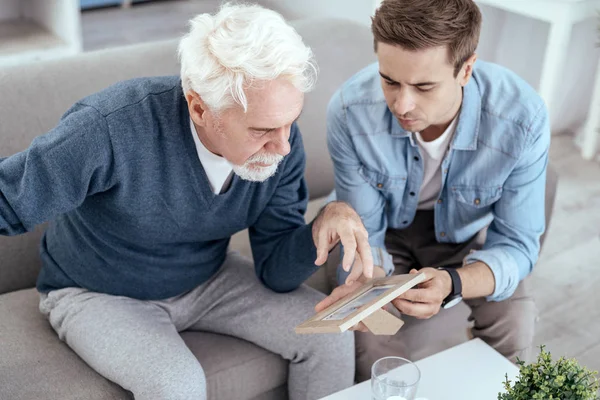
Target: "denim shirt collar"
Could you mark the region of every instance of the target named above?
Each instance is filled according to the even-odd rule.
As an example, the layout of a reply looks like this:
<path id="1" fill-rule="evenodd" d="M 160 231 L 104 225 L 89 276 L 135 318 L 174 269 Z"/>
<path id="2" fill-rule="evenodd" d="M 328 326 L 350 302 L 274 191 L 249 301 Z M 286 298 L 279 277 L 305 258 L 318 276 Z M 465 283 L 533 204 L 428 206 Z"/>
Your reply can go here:
<path id="1" fill-rule="evenodd" d="M 463 101 L 462 103 L 455 135 L 451 148 L 457 150 L 476 150 L 479 130 L 481 111 L 481 96 L 478 90 L 477 84 L 472 77 L 469 82 L 463 89 Z M 387 113 L 390 119 L 390 123 L 391 127 L 390 132 L 393 137 L 404 138 L 412 138 L 411 133 L 403 129 L 394 115 L 388 108 Z"/>
<path id="2" fill-rule="evenodd" d="M 452 148 L 456 150 L 477 150 L 477 145 L 480 125 L 481 109 L 482 100 L 478 88 L 477 83 L 472 77 L 463 90 L 463 101 L 456 130 L 455 137 L 452 144 Z"/>

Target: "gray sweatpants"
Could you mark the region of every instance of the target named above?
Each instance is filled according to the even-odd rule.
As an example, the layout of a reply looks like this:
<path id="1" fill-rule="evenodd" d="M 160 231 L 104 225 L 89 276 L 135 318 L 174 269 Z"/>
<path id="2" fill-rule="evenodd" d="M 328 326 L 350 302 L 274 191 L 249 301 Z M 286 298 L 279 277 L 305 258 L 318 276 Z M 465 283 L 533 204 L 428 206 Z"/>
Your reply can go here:
<path id="1" fill-rule="evenodd" d="M 317 399 L 352 385 L 354 377 L 354 341 L 352 333 L 337 335 L 296 335 L 293 328 L 314 314 L 314 306 L 325 296 L 312 289 L 304 286 L 291 293 L 279 294 L 264 287 L 255 276 L 251 261 L 235 253 L 229 253 L 220 271 L 208 281 L 190 292 L 162 301 L 146 301 L 92 292 L 78 288 L 65 288 L 41 295 L 40 309 L 48 318 L 55 331 L 86 363 L 103 376 L 133 393 L 136 400 L 178 400 L 207 399 L 206 382 L 202 367 L 178 333 L 187 330 L 212 332 L 242 338 L 281 356 L 289 362 L 288 384 L 290 399 Z"/>
<path id="2" fill-rule="evenodd" d="M 518 358 L 528 362 L 531 357 L 537 309 L 533 298 L 530 294 L 525 280 L 519 284 L 515 292 L 510 298 L 500 302 L 489 302 L 482 298 L 465 300 L 471 311 L 469 319 L 475 323 L 470 333 L 475 337 L 480 338 L 506 357 L 514 361 Z M 470 240 L 461 244 L 438 243 L 435 237 L 433 211 L 418 211 L 413 222 L 408 228 L 401 230 L 388 230 L 386 236 L 386 248 L 393 258 L 396 274 L 406 274 L 413 268 L 419 269 L 423 267 L 460 267 L 467 254 L 472 250 L 481 249 L 485 239 L 485 231 L 481 232 Z M 406 316 L 402 317 L 406 325 L 394 336 L 375 336 L 369 333 L 356 332 L 357 372 L 357 382 L 370 379 L 372 365 L 377 359 L 387 356 L 396 356 L 411 358 L 410 349 L 423 343 L 424 339 L 433 336 L 442 337 L 445 330 L 443 313 L 453 311 L 441 309 L 439 314 L 428 320 L 420 320 Z"/>

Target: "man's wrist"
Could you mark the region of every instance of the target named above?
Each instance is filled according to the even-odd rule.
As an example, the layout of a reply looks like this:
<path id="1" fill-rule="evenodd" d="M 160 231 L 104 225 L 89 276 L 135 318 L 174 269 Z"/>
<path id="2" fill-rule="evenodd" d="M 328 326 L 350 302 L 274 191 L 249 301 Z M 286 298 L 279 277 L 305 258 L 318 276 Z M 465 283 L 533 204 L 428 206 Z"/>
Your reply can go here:
<path id="1" fill-rule="evenodd" d="M 312 222 L 312 233 L 313 239 L 316 245 L 318 242 L 318 234 L 321 222 L 321 221 L 326 210 L 333 202 L 332 202 L 325 204 L 319 211 L 315 217 Z"/>
<path id="2" fill-rule="evenodd" d="M 347 204 L 347 203 L 340 201 L 336 200 L 327 203 L 320 209 L 316 216 L 314 220 L 316 221 L 319 218 L 326 212 L 326 210 L 332 207 L 342 204 Z"/>
<path id="3" fill-rule="evenodd" d="M 447 309 L 452 307 L 462 301 L 462 287 L 461 278 L 458 271 L 458 268 L 448 267 L 441 267 L 437 268 L 447 273 L 442 275 L 445 276 L 442 278 L 444 282 L 442 284 L 444 287 L 442 295 L 446 294 L 445 295 L 442 300 L 441 305 L 442 308 Z"/>
<path id="4" fill-rule="evenodd" d="M 444 295 L 443 299 L 446 299 L 451 293 L 452 295 L 453 286 L 452 279 L 450 273 L 447 269 L 443 268 L 441 268 L 442 276 L 443 288 L 443 295 Z"/>
<path id="5" fill-rule="evenodd" d="M 333 205 L 333 204 L 338 203 L 337 201 L 333 201 L 324 205 L 319 211 L 315 217 L 312 222 L 312 230 L 313 236 L 316 239 L 316 236 L 318 232 L 319 226 L 323 217 L 323 216 L 327 209 Z M 316 244 L 316 240 L 315 241 Z"/>
<path id="6" fill-rule="evenodd" d="M 486 297 L 492 295 L 495 289 L 495 278 L 491 269 L 487 264 L 481 261 L 476 261 L 457 269 L 462 282 L 463 297 L 467 299 Z"/>
<path id="7" fill-rule="evenodd" d="M 354 212 L 354 210 L 348 203 L 341 201 L 337 201 L 332 201 L 324 205 L 319 211 L 315 217 L 312 222 L 312 233 L 315 244 L 317 243 L 318 236 L 319 230 L 323 220 L 324 216 L 328 210 L 334 207 L 339 207 L 341 204 L 349 208 Z M 335 218 L 336 216 L 334 213 L 333 217 Z M 332 250 L 334 246 L 333 245 Z"/>

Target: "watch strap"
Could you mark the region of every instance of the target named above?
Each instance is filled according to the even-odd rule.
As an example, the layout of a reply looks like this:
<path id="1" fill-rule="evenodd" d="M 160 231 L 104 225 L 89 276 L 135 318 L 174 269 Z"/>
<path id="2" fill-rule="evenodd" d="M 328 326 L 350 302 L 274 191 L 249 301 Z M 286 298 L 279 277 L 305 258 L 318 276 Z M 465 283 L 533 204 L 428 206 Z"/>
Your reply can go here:
<path id="1" fill-rule="evenodd" d="M 439 268 L 442 269 L 448 272 L 451 278 L 452 283 L 452 287 L 450 295 L 447 297 L 453 297 L 458 295 L 462 295 L 462 282 L 459 274 L 456 268 L 444 267 Z"/>

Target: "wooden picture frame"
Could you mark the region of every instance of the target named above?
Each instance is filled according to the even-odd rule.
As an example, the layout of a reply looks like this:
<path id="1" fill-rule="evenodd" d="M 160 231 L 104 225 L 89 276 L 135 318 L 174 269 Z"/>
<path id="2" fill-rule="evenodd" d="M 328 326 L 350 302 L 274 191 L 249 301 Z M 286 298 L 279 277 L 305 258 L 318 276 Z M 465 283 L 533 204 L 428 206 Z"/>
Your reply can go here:
<path id="1" fill-rule="evenodd" d="M 423 281 L 426 276 L 422 273 L 417 274 L 406 274 L 374 279 L 366 283 L 358 289 L 296 327 L 295 332 L 299 334 L 332 333 L 342 333 L 362 321 L 373 334 L 390 335 L 395 334 L 403 324 L 402 320 L 382 309 L 387 304 L 400 295 Z"/>

